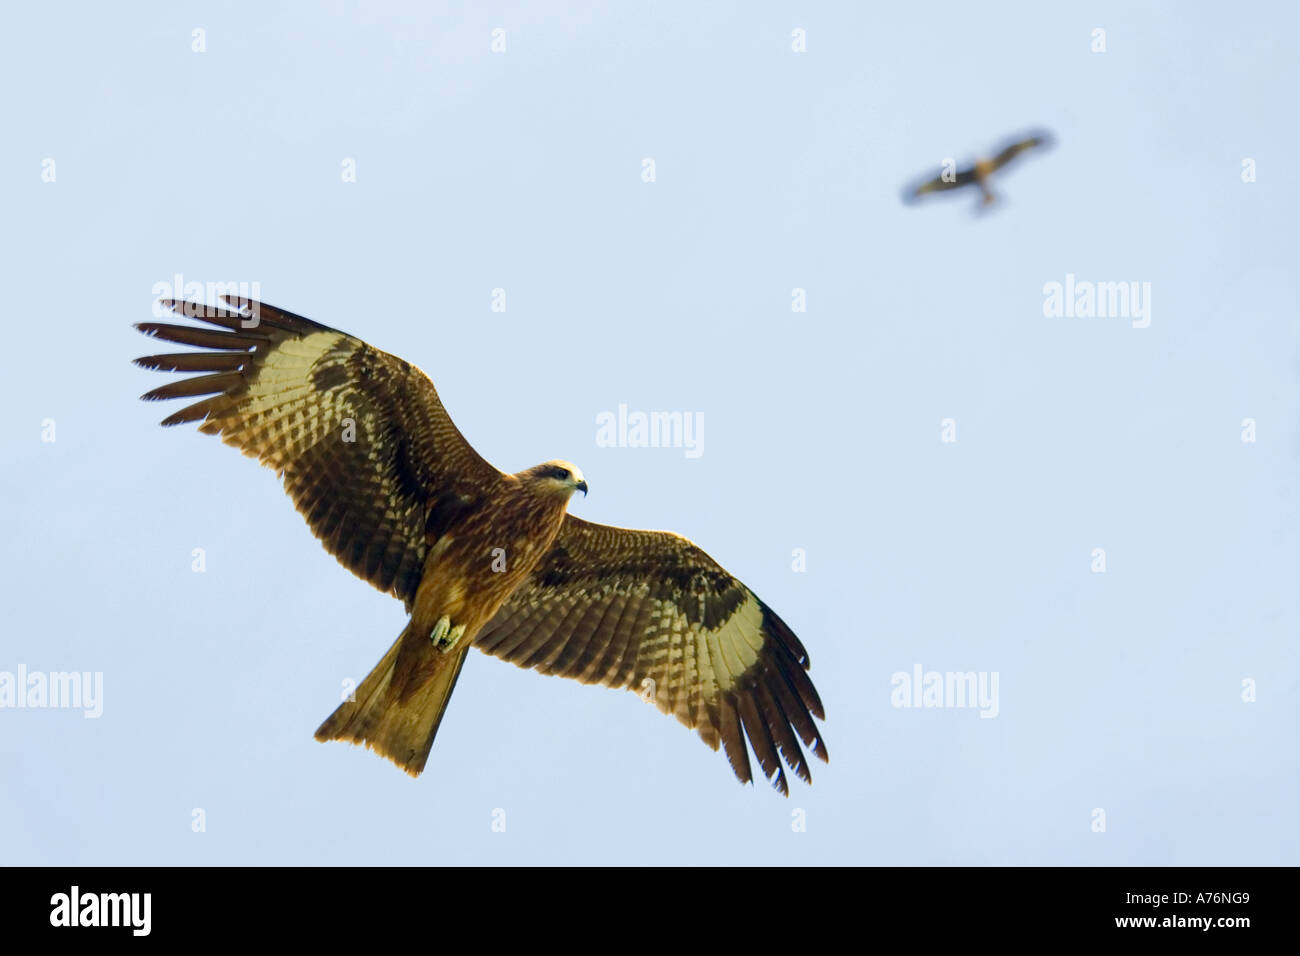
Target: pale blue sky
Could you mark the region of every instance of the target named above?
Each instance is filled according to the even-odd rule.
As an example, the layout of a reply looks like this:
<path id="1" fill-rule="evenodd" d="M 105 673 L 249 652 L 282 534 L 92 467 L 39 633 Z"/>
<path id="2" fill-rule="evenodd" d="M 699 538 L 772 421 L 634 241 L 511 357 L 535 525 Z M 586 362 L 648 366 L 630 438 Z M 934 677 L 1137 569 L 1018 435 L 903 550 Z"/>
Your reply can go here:
<path id="1" fill-rule="evenodd" d="M 618 4 L 471 4 L 138 4 L 129 9 L 88 3 L 11 6 L 0 42 L 6 147 L 0 151 L 0 251 L 7 302 L 4 376 L 0 670 L 102 671 L 104 713 L 0 709 L 0 861 L 18 863 L 960 863 L 1205 864 L 1298 862 L 1300 327 L 1297 288 L 1296 8 L 1280 2 L 1238 13 L 1213 4 Z M 476 653 L 468 660 L 424 775 L 416 782 L 367 751 L 311 739 L 347 677 L 362 678 L 403 627 L 402 606 L 348 574 L 316 542 L 269 472 L 192 428 L 159 429 L 166 407 L 136 400 L 165 379 L 128 363 L 158 349 L 129 326 L 150 317 L 153 286 L 179 272 L 191 280 L 259 282 L 264 299 L 357 335 L 426 369 L 461 429 L 492 463 L 512 471 L 555 456 L 580 463 L 592 489 L 572 510 L 594 521 L 677 530 L 697 541 L 782 614 L 809 647 L 832 760 L 789 797 L 737 785 L 723 757 L 631 695 L 540 676 Z M 912 208 L 898 202 L 905 181 L 1039 124 L 1060 140 L 998 181 L 1004 205 L 973 217 L 974 196 Z M 999 674 L 999 714 L 892 708 L 890 676 L 922 668 Z M 595 417 L 618 407 L 702 413 L 705 452 L 597 447 Z M 1151 282 L 1151 323 L 1043 316 L 1044 284 L 1078 280 Z M 806 548 L 807 573 L 791 572 L 791 549 Z M 793 288 L 807 289 L 808 312 L 791 312 Z M 807 30 L 807 53 L 791 52 L 792 29 Z M 942 419 L 956 420 L 957 442 L 940 442 Z M 504 315 L 489 310 L 495 287 L 508 292 Z M 207 572 L 191 572 L 193 548 L 206 549 Z M 1106 53 L 1091 52 L 1093 28 L 1106 29 Z"/>

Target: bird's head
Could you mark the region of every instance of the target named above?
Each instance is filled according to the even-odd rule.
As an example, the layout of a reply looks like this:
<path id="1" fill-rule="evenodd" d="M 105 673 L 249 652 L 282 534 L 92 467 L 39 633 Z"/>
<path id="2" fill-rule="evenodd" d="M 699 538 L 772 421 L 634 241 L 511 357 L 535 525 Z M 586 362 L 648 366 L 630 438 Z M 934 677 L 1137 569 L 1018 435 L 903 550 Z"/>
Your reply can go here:
<path id="1" fill-rule="evenodd" d="M 569 461 L 553 460 L 535 466 L 515 475 L 539 495 L 562 497 L 566 501 L 575 491 L 582 491 L 585 497 L 589 488 L 580 469 Z"/>

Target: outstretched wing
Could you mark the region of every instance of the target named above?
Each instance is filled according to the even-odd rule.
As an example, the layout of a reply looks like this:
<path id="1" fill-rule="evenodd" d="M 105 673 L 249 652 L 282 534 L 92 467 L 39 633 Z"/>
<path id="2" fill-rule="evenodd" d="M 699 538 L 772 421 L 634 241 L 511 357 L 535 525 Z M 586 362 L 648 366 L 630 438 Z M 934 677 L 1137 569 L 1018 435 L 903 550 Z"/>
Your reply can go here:
<path id="1" fill-rule="evenodd" d="M 828 754 L 812 716 L 824 719 L 822 704 L 807 674 L 808 653 L 789 627 L 751 591 L 687 539 L 665 532 L 631 530 L 590 523 L 569 515 L 549 553 L 477 637 L 476 645 L 486 652 L 543 673 L 642 692 L 717 749 L 721 743 L 738 778 L 745 783 L 752 779 L 745 739 L 746 734 L 764 773 L 782 793 L 789 793 L 777 751 L 801 779 L 811 782 L 808 765 L 795 734 L 824 762 Z"/>
<path id="2" fill-rule="evenodd" d="M 157 388 L 142 396 L 146 400 L 207 396 L 162 420 L 164 426 L 199 420 L 201 432 L 212 434 L 277 471 L 295 505 L 327 549 L 351 572 L 411 605 L 422 573 L 427 535 L 452 514 L 475 506 L 501 475 L 464 440 L 445 411 L 430 380 L 419 369 L 352 336 L 279 309 L 247 299 L 223 296 L 227 308 L 165 299 L 162 304 L 176 314 L 198 319 L 224 330 L 156 322 L 139 323 L 135 328 L 152 337 L 208 350 L 135 359 L 137 365 L 155 370 L 206 373 Z"/>
<path id="3" fill-rule="evenodd" d="M 1049 133 L 1040 132 L 1007 145 L 996 154 L 990 162 L 990 171 L 996 171 L 1004 166 L 1023 152 L 1035 148 L 1052 146 L 1053 139 Z"/>
<path id="4" fill-rule="evenodd" d="M 906 188 L 903 193 L 904 201 L 910 203 L 918 201 L 922 196 L 930 193 L 950 190 L 962 187 L 974 182 L 974 171 L 970 167 L 956 172 L 953 180 L 945 180 L 941 175 L 917 185 Z"/>

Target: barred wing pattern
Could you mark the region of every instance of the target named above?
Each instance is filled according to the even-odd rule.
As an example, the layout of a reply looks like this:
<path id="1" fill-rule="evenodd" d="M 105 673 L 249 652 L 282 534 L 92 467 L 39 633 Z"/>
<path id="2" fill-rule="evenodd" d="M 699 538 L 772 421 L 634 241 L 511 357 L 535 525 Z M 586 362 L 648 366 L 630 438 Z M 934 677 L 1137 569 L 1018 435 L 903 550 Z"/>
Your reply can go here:
<path id="1" fill-rule="evenodd" d="M 412 605 L 426 554 L 426 533 L 450 511 L 459 511 L 487 498 L 501 474 L 474 451 L 449 418 L 430 381 L 419 369 L 352 336 L 291 313 L 243 298 L 222 296 L 226 308 L 166 299 L 162 304 L 177 315 L 198 319 L 222 330 L 155 322 L 138 323 L 136 329 L 155 338 L 208 350 L 137 358 L 136 364 L 154 370 L 205 373 L 157 388 L 141 397 L 149 400 L 207 396 L 162 420 L 163 426 L 198 421 L 201 432 L 215 435 L 276 471 L 315 535 L 346 568 L 378 588 Z"/>
<path id="2" fill-rule="evenodd" d="M 738 779 L 752 781 L 746 735 L 764 773 L 784 795 L 789 789 L 777 753 L 802 780 L 812 782 L 808 764 L 794 733 L 824 762 L 829 757 L 813 718 L 825 719 L 822 704 L 807 673 L 808 653 L 789 627 L 747 588 L 689 540 L 667 532 L 632 530 L 590 523 L 569 515 L 548 555 L 479 634 L 475 644 L 484 651 L 523 667 L 605 686 L 650 691 L 658 708 L 692 729 L 715 751 L 721 744 Z"/>

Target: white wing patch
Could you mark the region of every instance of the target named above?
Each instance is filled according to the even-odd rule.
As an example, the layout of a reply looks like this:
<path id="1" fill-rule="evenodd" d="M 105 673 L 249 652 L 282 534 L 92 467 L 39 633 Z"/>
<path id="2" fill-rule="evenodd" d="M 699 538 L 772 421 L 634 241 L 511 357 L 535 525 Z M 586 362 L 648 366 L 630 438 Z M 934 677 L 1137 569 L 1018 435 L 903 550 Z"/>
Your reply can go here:
<path id="1" fill-rule="evenodd" d="M 660 678 L 672 684 L 682 679 L 687 686 L 700 685 L 705 701 L 713 698 L 712 687 L 724 692 L 733 688 L 739 678 L 757 662 L 762 646 L 762 608 L 755 596 L 750 594 L 719 629 L 710 630 L 700 622 L 690 622 L 674 602 L 657 601 L 645 637 L 647 646 L 659 645 L 654 656 L 662 661 L 664 672 Z M 678 701 L 676 711 L 690 710 L 685 698 Z"/>
<path id="2" fill-rule="evenodd" d="M 268 352 L 246 394 L 237 398 L 230 415 L 200 425 L 200 430 L 209 433 L 221 431 L 224 442 L 246 449 L 257 447 L 266 465 L 279 469 L 332 432 L 348 414 L 350 389 L 317 390 L 312 378 L 312 366 L 331 364 L 324 356 L 344 341 L 348 348 L 338 350 L 337 362 L 345 362 L 351 353 L 351 343 L 345 335 L 331 331 L 313 333 L 302 338 L 286 340 Z M 273 435 L 283 440 L 271 441 Z"/>

